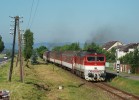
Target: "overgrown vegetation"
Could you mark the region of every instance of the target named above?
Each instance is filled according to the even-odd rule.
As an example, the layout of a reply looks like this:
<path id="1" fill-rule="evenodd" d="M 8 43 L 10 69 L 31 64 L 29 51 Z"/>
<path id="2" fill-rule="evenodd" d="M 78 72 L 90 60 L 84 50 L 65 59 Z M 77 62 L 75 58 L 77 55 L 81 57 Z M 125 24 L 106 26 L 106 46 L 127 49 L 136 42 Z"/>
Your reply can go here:
<path id="1" fill-rule="evenodd" d="M 136 70 L 139 66 L 139 50 L 137 49 L 135 49 L 134 52 L 127 53 L 126 55 L 120 58 L 120 62 L 124 64 L 129 64 L 131 67 L 131 71 L 132 73 L 136 73 Z"/>

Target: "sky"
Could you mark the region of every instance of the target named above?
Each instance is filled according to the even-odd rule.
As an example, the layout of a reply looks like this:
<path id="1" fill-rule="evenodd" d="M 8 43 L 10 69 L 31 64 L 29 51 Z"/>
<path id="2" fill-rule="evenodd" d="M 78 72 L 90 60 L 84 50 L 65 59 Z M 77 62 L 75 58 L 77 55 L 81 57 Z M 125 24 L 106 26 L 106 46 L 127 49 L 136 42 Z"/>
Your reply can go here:
<path id="1" fill-rule="evenodd" d="M 23 23 L 20 23 L 20 28 L 23 30 L 30 29 L 34 34 L 34 41 L 35 43 L 46 42 L 78 42 L 83 43 L 87 41 L 92 41 L 98 43 L 104 43 L 110 41 L 120 41 L 124 43 L 139 42 L 139 0 L 0 0 L 0 10 L 1 14 L 0 21 L 0 34 L 2 38 L 5 43 L 12 43 L 13 36 L 10 33 L 10 29 L 14 23 L 13 24 L 13 19 L 8 16 L 22 16 Z"/>

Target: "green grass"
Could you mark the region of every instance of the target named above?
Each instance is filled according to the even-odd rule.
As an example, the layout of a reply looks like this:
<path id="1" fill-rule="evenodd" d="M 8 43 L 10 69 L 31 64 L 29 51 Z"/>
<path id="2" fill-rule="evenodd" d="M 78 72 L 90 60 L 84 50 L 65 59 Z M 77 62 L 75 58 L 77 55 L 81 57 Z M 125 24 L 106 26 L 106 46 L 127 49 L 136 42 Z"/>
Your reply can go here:
<path id="1" fill-rule="evenodd" d="M 114 71 L 113 67 L 106 67 L 106 70 Z"/>
<path id="2" fill-rule="evenodd" d="M 0 54 L 0 58 L 3 58 L 5 55 L 6 54 Z"/>
<path id="3" fill-rule="evenodd" d="M 29 63 L 29 68 L 24 66 L 24 83 L 21 83 L 20 80 L 19 66 L 15 67 L 15 65 L 14 64 L 12 78 L 12 82 L 8 82 L 7 79 L 9 71 L 10 62 L 8 62 L 0 68 L 0 90 L 1 90 L 5 89 L 10 91 L 10 100 L 92 100 L 93 97 L 93 100 L 110 100 L 109 94 L 108 96 L 107 93 L 97 88 L 91 87 L 93 86 L 88 86 L 87 84 L 83 84 L 83 83 L 80 79 L 80 78 L 54 65 L 50 64 L 46 65 L 44 64 L 34 65 L 30 65 Z M 61 90 L 58 89 L 58 88 L 61 84 L 64 88 Z"/>
<path id="4" fill-rule="evenodd" d="M 128 92 L 136 95 L 139 95 L 139 81 L 127 79 L 128 78 L 117 77 L 113 79 L 110 84 L 116 87 Z"/>
<path id="5" fill-rule="evenodd" d="M 10 91 L 10 100 L 46 100 L 47 98 L 45 94 L 46 91 L 45 90 L 38 91 L 38 88 L 34 84 L 37 84 L 37 82 L 40 82 L 35 78 L 34 74 L 30 76 L 32 77 L 32 80 L 34 78 L 34 80 L 36 79 L 37 81 L 34 81 L 34 84 L 27 84 L 27 82 L 30 82 L 31 80 L 29 81 L 28 80 L 26 81 L 26 78 L 25 78 L 25 82 L 23 83 L 20 82 L 20 76 L 19 76 L 19 66 L 18 67 L 15 67 L 15 64 L 13 69 L 13 74 L 12 74 L 12 82 L 9 82 L 7 81 L 8 73 L 9 73 L 9 66 L 10 66 L 10 62 L 8 62 L 7 64 L 3 65 L 0 67 L 0 90 L 9 90 Z M 32 71 L 28 71 L 26 74 L 28 73 L 28 74 L 31 74 Z M 24 69 L 27 70 L 27 68 Z"/>
<path id="6" fill-rule="evenodd" d="M 0 82 L 4 82 L 6 80 L 7 80 L 8 75 L 7 77 L 8 73 L 7 74 L 8 70 L 9 63 L 5 65 L 6 64 L 3 65 L 2 63 L 0 66 Z"/>

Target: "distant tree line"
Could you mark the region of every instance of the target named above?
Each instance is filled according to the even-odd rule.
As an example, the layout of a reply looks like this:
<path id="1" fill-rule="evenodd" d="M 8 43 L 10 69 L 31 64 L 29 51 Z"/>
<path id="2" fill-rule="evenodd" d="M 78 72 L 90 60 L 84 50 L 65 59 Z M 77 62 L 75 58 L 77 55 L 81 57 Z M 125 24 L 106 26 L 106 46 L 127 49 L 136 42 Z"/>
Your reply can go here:
<path id="1" fill-rule="evenodd" d="M 100 48 L 102 47 L 94 43 L 85 43 L 83 48 L 81 48 L 79 43 L 72 43 L 67 45 L 61 46 L 56 46 L 51 50 L 54 51 L 67 51 L 65 50 L 79 51 L 83 50 L 91 52 L 101 53 L 106 55 L 107 61 L 111 62 L 115 62 L 116 59 L 114 58 L 116 58 L 115 53 L 116 50 L 114 48 L 109 52 L 105 50 L 102 48 Z"/>
<path id="2" fill-rule="evenodd" d="M 61 46 L 57 46 L 52 49 L 52 51 L 64 51 L 69 50 L 74 51 L 74 50 L 78 51 L 76 50 L 81 50 L 79 43 L 72 43 L 67 45 Z"/>
<path id="3" fill-rule="evenodd" d="M 42 58 L 43 58 L 43 53 L 46 51 L 48 51 L 48 48 L 44 46 L 40 46 L 39 48 L 36 48 L 36 51 L 39 57 Z"/>
<path id="4" fill-rule="evenodd" d="M 2 40 L 2 36 L 0 34 L 0 53 L 4 50 L 5 46 L 4 47 L 4 42 Z"/>

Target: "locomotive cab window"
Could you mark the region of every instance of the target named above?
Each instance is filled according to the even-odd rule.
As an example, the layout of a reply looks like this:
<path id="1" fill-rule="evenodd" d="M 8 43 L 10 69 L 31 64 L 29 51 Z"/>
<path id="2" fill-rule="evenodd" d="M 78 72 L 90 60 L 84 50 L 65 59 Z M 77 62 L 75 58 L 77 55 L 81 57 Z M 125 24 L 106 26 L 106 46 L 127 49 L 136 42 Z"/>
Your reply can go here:
<path id="1" fill-rule="evenodd" d="M 104 57 L 97 57 L 97 61 L 104 61 Z"/>
<path id="2" fill-rule="evenodd" d="M 87 61 L 95 61 L 95 57 L 89 56 L 91 57 L 87 57 Z"/>

